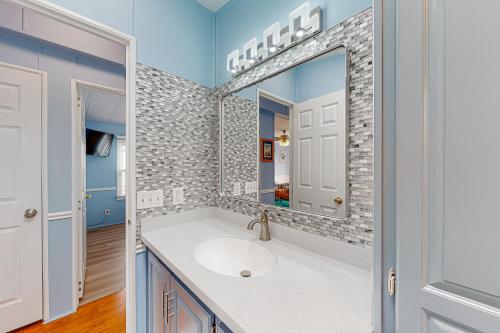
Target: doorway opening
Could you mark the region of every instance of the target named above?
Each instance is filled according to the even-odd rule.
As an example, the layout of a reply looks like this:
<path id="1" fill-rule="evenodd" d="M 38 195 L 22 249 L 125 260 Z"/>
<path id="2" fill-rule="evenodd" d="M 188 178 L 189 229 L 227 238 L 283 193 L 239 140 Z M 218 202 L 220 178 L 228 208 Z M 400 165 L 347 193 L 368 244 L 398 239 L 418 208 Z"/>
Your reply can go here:
<path id="1" fill-rule="evenodd" d="M 79 125 L 75 133 L 75 151 L 78 152 L 76 174 L 78 206 L 78 284 L 77 288 L 79 305 L 89 303 L 125 289 L 126 274 L 125 257 L 126 235 L 125 231 L 127 182 L 126 106 L 125 91 L 92 83 L 75 80 L 73 82 L 74 115 L 75 125 Z"/>

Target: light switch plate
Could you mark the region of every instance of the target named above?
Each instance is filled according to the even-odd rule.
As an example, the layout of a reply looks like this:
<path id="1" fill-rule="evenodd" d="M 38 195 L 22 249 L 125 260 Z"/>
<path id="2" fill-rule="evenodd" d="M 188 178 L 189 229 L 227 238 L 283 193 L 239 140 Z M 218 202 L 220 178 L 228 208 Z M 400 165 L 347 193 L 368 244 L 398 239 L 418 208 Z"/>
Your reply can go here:
<path id="1" fill-rule="evenodd" d="M 162 207 L 164 202 L 164 197 L 163 190 L 155 190 L 151 191 L 138 191 L 137 194 L 137 209 L 144 209 L 158 207 Z"/>
<path id="2" fill-rule="evenodd" d="M 148 191 L 138 191 L 137 194 L 137 209 L 143 209 L 148 208 L 148 201 L 147 197 L 148 195 Z"/>
<path id="3" fill-rule="evenodd" d="M 176 187 L 178 188 L 173 188 L 172 192 L 173 196 L 173 205 L 179 205 L 184 204 L 184 191 L 183 187 Z"/>
<path id="4" fill-rule="evenodd" d="M 239 182 L 235 182 L 233 185 L 233 196 L 240 196 L 241 194 L 241 183 Z"/>

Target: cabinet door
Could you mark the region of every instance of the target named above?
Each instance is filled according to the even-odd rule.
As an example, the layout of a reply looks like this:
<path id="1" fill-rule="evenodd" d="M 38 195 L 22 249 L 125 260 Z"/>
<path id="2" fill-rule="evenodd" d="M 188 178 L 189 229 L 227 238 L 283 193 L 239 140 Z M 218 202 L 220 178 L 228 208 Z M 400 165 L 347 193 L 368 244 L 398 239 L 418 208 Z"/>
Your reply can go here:
<path id="1" fill-rule="evenodd" d="M 163 310 L 166 310 L 168 299 L 170 288 L 171 275 L 165 267 L 157 260 L 155 256 L 148 252 L 148 291 L 149 295 L 148 310 L 148 333 L 171 333 L 170 322 L 167 323 L 166 316 L 170 315 Z"/>
<path id="2" fill-rule="evenodd" d="M 174 298 L 172 309 L 175 314 L 171 323 L 173 329 L 173 333 L 211 333 L 213 319 L 212 315 L 202 306 L 173 278 L 171 278 L 171 291 Z"/>

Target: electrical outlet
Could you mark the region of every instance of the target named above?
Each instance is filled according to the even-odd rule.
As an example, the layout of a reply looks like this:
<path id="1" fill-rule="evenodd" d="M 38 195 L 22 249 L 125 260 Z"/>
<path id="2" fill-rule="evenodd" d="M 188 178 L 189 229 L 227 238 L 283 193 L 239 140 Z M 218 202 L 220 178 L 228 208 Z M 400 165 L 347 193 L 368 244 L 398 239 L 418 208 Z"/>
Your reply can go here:
<path id="1" fill-rule="evenodd" d="M 257 189 L 257 183 L 255 182 L 245 182 L 245 194 L 249 194 L 256 193 Z"/>
<path id="2" fill-rule="evenodd" d="M 151 204 L 153 204 L 149 207 L 162 207 L 164 202 L 164 194 L 163 190 L 153 190 L 155 191 L 151 191 Z"/>
<path id="3" fill-rule="evenodd" d="M 104 212 L 105 217 L 106 216 L 110 216 L 111 214 L 111 213 L 110 209 L 105 209 Z"/>
<path id="4" fill-rule="evenodd" d="M 233 195 L 236 196 L 240 196 L 241 194 L 241 183 L 239 182 L 235 182 L 233 185 Z"/>
<path id="5" fill-rule="evenodd" d="M 173 188 L 172 192 L 173 196 L 173 205 L 180 205 L 184 203 L 184 191 L 183 187 L 179 187 L 177 188 Z"/>

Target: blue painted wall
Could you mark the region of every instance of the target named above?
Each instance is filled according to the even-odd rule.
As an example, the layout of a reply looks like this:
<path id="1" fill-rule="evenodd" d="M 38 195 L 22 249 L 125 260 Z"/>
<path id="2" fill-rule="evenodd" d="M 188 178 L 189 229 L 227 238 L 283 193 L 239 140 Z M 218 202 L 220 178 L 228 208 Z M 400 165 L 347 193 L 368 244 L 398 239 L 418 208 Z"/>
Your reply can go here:
<path id="1" fill-rule="evenodd" d="M 345 89 L 345 57 L 342 53 L 337 55 L 321 58 L 317 60 L 300 65 L 294 69 L 295 83 L 295 102 L 298 103 L 336 91 Z"/>
<path id="2" fill-rule="evenodd" d="M 216 84 L 219 85 L 225 83 L 230 79 L 230 75 L 226 70 L 226 60 L 227 54 L 236 49 L 242 48 L 243 44 L 255 36 L 261 42 L 263 30 L 275 22 L 279 22 L 283 26 L 288 25 L 288 14 L 304 2 L 304 0 L 254 0 L 250 1 L 246 0 L 232 0 L 216 13 L 216 28 L 217 42 L 216 51 Z M 310 3 L 313 7 L 319 5 L 323 8 L 324 16 L 324 29 L 331 27 L 372 5 L 372 0 L 309 0 Z"/>
<path id="3" fill-rule="evenodd" d="M 71 187 L 72 183 L 71 174 L 71 121 L 70 82 L 72 77 L 122 89 L 125 88 L 125 72 L 123 67 L 88 56 L 76 53 L 66 49 L 53 46 L 32 39 L 11 34 L 1 30 L 0 35 L 0 60 L 21 66 L 42 70 L 48 73 L 48 191 L 49 197 L 48 202 L 49 212 L 62 212 L 71 210 Z M 50 275 L 49 289 L 50 313 L 51 317 L 58 316 L 71 310 L 72 293 L 71 288 L 71 260 L 67 258 L 71 255 L 71 219 L 49 222 L 49 267 Z"/>
<path id="4" fill-rule="evenodd" d="M 164 70 L 168 72 L 202 84 L 209 87 L 213 87 L 215 82 L 214 62 L 215 52 L 215 18 L 213 14 L 193 0 L 136 0 L 134 7 L 134 34 L 137 39 L 137 54 L 139 62 Z"/>
<path id="5" fill-rule="evenodd" d="M 49 221 L 48 250 L 49 272 L 49 286 L 50 318 L 54 318 L 65 314 L 71 311 L 72 307 L 72 253 L 71 248 L 72 234 L 71 219 L 65 219 L 63 220 Z"/>
<path id="6" fill-rule="evenodd" d="M 116 194 L 116 190 L 112 191 L 92 192 L 93 188 L 117 187 L 117 174 L 116 170 L 117 162 L 117 147 L 116 136 L 125 136 L 125 125 L 89 121 L 86 125 L 87 128 L 109 133 L 115 134 L 112 144 L 109 157 L 101 157 L 90 155 L 86 155 L 86 174 L 87 188 L 88 192 L 92 194 L 92 198 L 87 200 L 87 228 L 92 229 L 125 222 L 125 200 L 117 200 Z M 110 209 L 110 216 L 105 216 L 104 209 Z"/>
<path id="7" fill-rule="evenodd" d="M 134 3 L 133 0 L 48 0 L 54 3 L 77 13 L 124 32 L 131 34 L 132 32 L 133 8 Z"/>
<path id="8" fill-rule="evenodd" d="M 209 87 L 213 87 L 215 83 L 215 15 L 193 0 L 51 0 L 55 3 L 83 15 L 135 36 L 137 40 L 137 61 L 202 84 Z"/>
<path id="9" fill-rule="evenodd" d="M 274 113 L 265 109 L 260 108 L 259 121 L 259 138 L 272 139 L 274 138 Z M 274 189 L 274 162 L 260 162 L 260 190 L 265 190 Z M 274 193 L 265 193 L 261 195 L 261 202 L 263 203 L 274 204 Z"/>
<path id="10" fill-rule="evenodd" d="M 290 101 L 295 101 L 295 78 L 293 69 L 285 72 L 259 83 L 259 88 L 267 92 L 281 97 Z"/>
<path id="11" fill-rule="evenodd" d="M 136 255 L 136 333 L 147 333 L 147 256 L 146 250 L 137 254 Z"/>

